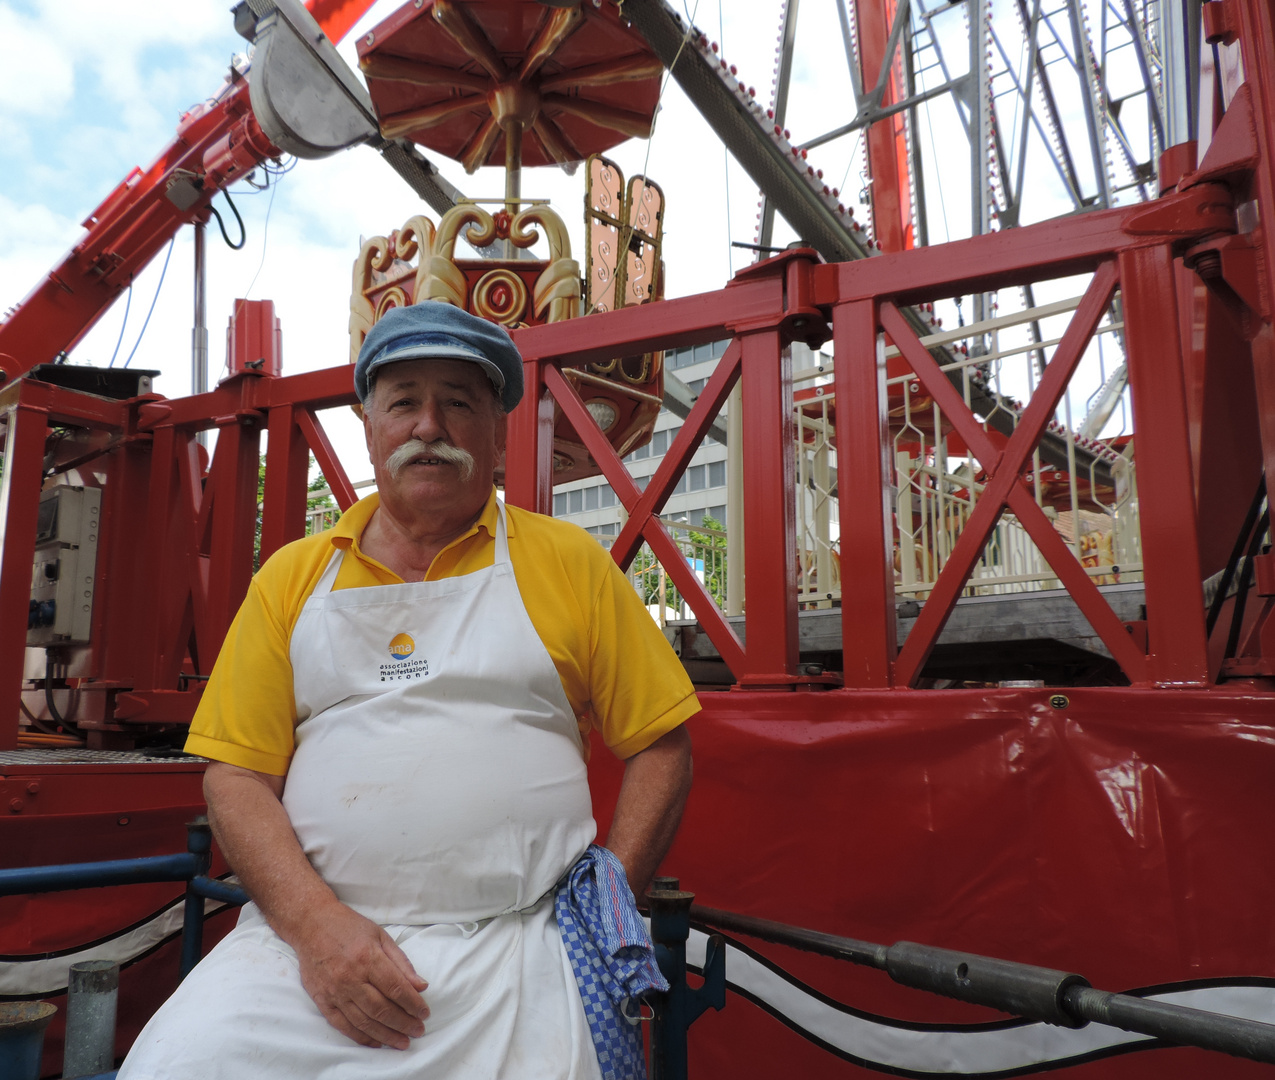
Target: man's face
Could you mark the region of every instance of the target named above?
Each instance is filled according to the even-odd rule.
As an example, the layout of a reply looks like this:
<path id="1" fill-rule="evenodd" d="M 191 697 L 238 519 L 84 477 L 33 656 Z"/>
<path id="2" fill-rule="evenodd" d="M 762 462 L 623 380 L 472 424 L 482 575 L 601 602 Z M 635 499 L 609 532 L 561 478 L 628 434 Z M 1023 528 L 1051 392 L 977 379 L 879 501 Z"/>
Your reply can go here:
<path id="1" fill-rule="evenodd" d="M 408 360 L 390 364 L 378 370 L 372 391 L 364 405 L 365 437 L 383 504 L 400 514 L 430 513 L 442 524 L 470 520 L 478 514 L 489 496 L 495 468 L 505 444 L 506 425 L 487 375 L 477 364 L 459 360 Z M 407 453 L 395 472 L 387 463 L 399 448 L 413 439 L 425 444 L 444 443 L 470 454 L 474 462 L 473 474 L 466 477 L 464 467 L 430 452 Z"/>

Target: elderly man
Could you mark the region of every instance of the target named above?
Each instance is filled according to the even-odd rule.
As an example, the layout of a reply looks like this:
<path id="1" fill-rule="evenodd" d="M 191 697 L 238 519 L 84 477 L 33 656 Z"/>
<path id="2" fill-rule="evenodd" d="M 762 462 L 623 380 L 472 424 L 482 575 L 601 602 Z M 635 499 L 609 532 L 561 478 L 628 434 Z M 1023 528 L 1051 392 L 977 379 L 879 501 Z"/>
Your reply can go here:
<path id="1" fill-rule="evenodd" d="M 226 640 L 191 731 L 187 750 L 211 758 L 204 787 L 218 843 L 253 899 L 231 934 L 206 958 L 144 1030 L 120 1075 L 125 1080 L 264 1077 L 581 1078 L 600 1076 L 594 1038 L 554 912 L 555 888 L 590 849 L 595 830 L 584 765 L 590 725 L 626 766 L 607 846 L 635 890 L 643 891 L 673 838 L 690 784 L 690 744 L 682 723 L 699 708 L 689 681 L 628 582 L 597 542 L 576 527 L 509 507 L 497 500 L 492 477 L 504 448 L 507 412 L 522 396 L 521 360 L 504 329 L 440 302 L 390 311 L 369 333 L 353 373 L 379 492 L 349 510 L 333 530 L 289 544 L 261 568 Z"/>

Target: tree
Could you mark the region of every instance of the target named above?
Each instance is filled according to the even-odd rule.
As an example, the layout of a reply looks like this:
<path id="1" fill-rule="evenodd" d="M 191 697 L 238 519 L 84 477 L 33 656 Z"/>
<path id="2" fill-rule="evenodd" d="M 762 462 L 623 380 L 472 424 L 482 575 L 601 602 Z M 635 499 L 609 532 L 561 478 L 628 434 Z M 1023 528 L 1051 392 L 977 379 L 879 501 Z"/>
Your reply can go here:
<path id="1" fill-rule="evenodd" d="M 336 510 L 336 517 L 341 516 L 328 488 L 328 484 L 322 473 L 316 473 L 307 485 L 307 492 L 320 493 L 307 498 L 307 511 L 322 510 Z M 254 572 L 260 568 L 260 548 L 262 521 L 262 510 L 264 499 L 264 485 L 266 466 L 266 454 L 260 454 L 259 459 L 257 490 L 257 513 L 254 540 Z M 313 531 L 314 519 L 308 516 L 305 527 L 305 535 L 311 535 Z M 309 468 L 312 472 L 317 466 L 315 458 L 311 455 L 309 459 Z"/>
<path id="2" fill-rule="evenodd" d="M 707 590 L 719 607 L 725 608 L 727 581 L 727 539 L 723 525 L 712 516 L 706 515 L 700 527 L 691 529 L 676 541 L 691 566 L 700 576 Z M 658 604 L 660 600 L 661 567 L 648 547 L 644 544 L 633 560 L 629 573 L 646 605 Z M 683 599 L 672 578 L 664 574 L 664 603 L 666 607 L 682 611 Z"/>

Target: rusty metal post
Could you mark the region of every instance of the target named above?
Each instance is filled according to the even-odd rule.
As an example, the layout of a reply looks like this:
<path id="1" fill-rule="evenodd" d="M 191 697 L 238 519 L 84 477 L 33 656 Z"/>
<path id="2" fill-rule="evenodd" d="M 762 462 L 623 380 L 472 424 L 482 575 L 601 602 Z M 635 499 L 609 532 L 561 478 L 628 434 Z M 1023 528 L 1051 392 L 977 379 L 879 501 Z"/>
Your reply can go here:
<path id="1" fill-rule="evenodd" d="M 709 1007 L 719 1010 L 725 1006 L 725 947 L 720 935 L 710 935 L 703 968 L 704 984 L 697 990 L 691 990 L 686 981 L 686 945 L 690 929 L 690 909 L 696 894 L 680 890 L 676 878 L 657 878 L 653 884 L 664 886 L 647 892 L 652 934 L 657 962 L 671 989 L 655 1001 L 651 1048 L 651 1080 L 686 1080 L 688 1074 L 687 1053 L 687 1029 Z"/>

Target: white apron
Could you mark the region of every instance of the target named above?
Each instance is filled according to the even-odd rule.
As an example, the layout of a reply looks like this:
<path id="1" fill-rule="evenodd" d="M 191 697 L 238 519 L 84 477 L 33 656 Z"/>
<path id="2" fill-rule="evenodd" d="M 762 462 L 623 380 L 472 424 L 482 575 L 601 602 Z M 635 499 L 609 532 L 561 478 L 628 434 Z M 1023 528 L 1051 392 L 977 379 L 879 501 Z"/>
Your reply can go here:
<path id="1" fill-rule="evenodd" d="M 509 560 L 504 505 L 500 505 L 494 565 L 455 579 L 331 591 L 343 555 L 335 553 L 293 629 L 291 651 L 299 726 L 282 801 L 308 858 L 342 901 L 385 927 L 429 985 L 426 1033 L 406 1051 L 361 1048 L 329 1027 L 300 985 L 295 956 L 249 904 L 234 931 L 207 956 L 142 1033 L 120 1074 L 121 1080 L 286 1077 L 501 1080 L 593 1080 L 600 1072 L 576 983 L 556 926 L 551 889 L 596 835 L 578 728 L 557 672 L 526 611 Z"/>

